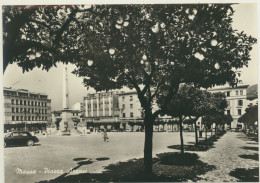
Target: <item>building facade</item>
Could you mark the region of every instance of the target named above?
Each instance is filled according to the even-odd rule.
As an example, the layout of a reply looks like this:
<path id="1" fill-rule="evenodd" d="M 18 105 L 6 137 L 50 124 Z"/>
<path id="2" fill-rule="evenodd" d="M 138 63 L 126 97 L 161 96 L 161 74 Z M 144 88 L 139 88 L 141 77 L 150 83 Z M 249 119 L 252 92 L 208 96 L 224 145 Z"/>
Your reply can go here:
<path id="1" fill-rule="evenodd" d="M 131 91 L 129 92 L 122 92 L 118 94 L 119 96 L 119 105 L 120 113 L 119 117 L 121 124 L 120 124 L 123 129 L 129 129 L 135 131 L 143 131 L 144 129 L 144 112 L 142 108 L 136 91 Z M 176 131 L 176 125 L 168 125 L 168 124 L 172 119 L 172 117 L 166 115 L 164 116 L 157 116 L 159 117 L 155 120 L 154 127 L 154 131 Z M 159 109 L 159 108 L 155 101 L 154 102 L 152 106 L 153 107 L 152 111 L 154 112 Z"/>
<path id="2" fill-rule="evenodd" d="M 5 87 L 3 92 L 4 94 L 4 131 L 25 130 L 29 131 L 46 130 L 46 126 L 51 123 L 51 101 L 48 97 L 48 95 L 39 93 L 30 92 L 24 89 L 14 89 Z"/>
<path id="3" fill-rule="evenodd" d="M 225 93 L 227 102 L 228 102 L 228 106 L 225 111 L 225 114 L 229 114 L 232 116 L 233 120 L 233 121 L 231 124 L 231 128 L 242 128 L 243 126 L 243 124 L 238 122 L 238 118 L 245 113 L 245 109 L 247 108 L 249 104 L 254 104 L 258 101 L 256 100 L 252 101 L 247 99 L 247 87 L 248 89 L 249 85 L 239 85 L 236 87 L 228 87 L 214 88 L 207 90 L 210 92 L 220 92 Z"/>
<path id="4" fill-rule="evenodd" d="M 85 119 L 85 122 L 87 122 L 88 126 L 87 128 L 89 128 L 94 131 L 105 128 L 111 130 L 116 130 L 120 127 L 118 126 L 119 122 L 118 120 L 119 116 L 119 112 L 118 95 L 118 91 L 111 91 L 107 92 L 99 92 L 91 94 L 89 94 L 82 100 L 84 100 L 83 105 L 83 115 Z"/>

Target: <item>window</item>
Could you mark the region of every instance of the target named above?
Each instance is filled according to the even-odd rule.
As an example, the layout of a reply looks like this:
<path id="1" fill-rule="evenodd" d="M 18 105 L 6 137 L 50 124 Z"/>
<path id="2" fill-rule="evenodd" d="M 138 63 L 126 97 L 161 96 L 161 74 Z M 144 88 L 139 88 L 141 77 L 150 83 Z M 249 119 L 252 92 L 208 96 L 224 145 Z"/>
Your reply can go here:
<path id="1" fill-rule="evenodd" d="M 133 104 L 130 104 L 130 108 L 132 109 L 133 108 Z"/>
<path id="2" fill-rule="evenodd" d="M 24 105 L 26 105 L 26 100 L 24 100 Z"/>
<path id="3" fill-rule="evenodd" d="M 38 102 L 38 106 L 40 106 L 40 104 L 42 103 Z"/>
<path id="4" fill-rule="evenodd" d="M 28 113 L 32 112 L 31 111 L 31 109 L 28 109 Z"/>
<path id="5" fill-rule="evenodd" d="M 19 116 L 16 116 L 16 121 L 19 121 Z"/>
<path id="6" fill-rule="evenodd" d="M 37 102 L 35 102 L 35 106 L 37 106 Z"/>
<path id="7" fill-rule="evenodd" d="M 241 109 L 238 109 L 238 115 L 241 115 Z"/>
<path id="8" fill-rule="evenodd" d="M 133 117 L 133 112 L 131 112 L 130 115 L 130 117 Z"/>
<path id="9" fill-rule="evenodd" d="M 27 116 L 26 117 L 25 115 L 24 120 L 27 121 Z"/>
<path id="10" fill-rule="evenodd" d="M 32 116 L 32 121 L 34 121 L 34 116 Z"/>
<path id="11" fill-rule="evenodd" d="M 31 116 L 28 116 L 28 120 L 30 121 L 31 120 Z"/>
<path id="12" fill-rule="evenodd" d="M 47 103 L 45 103 L 45 108 L 47 105 Z"/>
<path id="13" fill-rule="evenodd" d="M 122 104 L 122 109 L 125 109 L 125 104 Z"/>
<path id="14" fill-rule="evenodd" d="M 34 113 L 34 109 L 32 109 L 32 113 Z"/>
<path id="15" fill-rule="evenodd" d="M 23 112 L 23 108 L 20 108 L 20 112 Z"/>
<path id="16" fill-rule="evenodd" d="M 27 111 L 26 107 L 24 110 L 25 114 Z"/>
<path id="17" fill-rule="evenodd" d="M 123 95 L 122 100 L 123 101 L 125 101 L 125 97 Z"/>
<path id="18" fill-rule="evenodd" d="M 228 98 L 230 96 L 230 92 L 228 92 L 226 94 Z"/>
<path id="19" fill-rule="evenodd" d="M 18 105 L 18 100 L 16 100 L 16 104 Z"/>
<path id="20" fill-rule="evenodd" d="M 12 113 L 14 113 L 15 112 L 15 108 L 12 108 Z"/>
<path id="21" fill-rule="evenodd" d="M 227 110 L 227 115 L 230 115 L 230 110 Z"/>
<path id="22" fill-rule="evenodd" d="M 34 102 L 33 101 L 31 102 L 32 106 L 34 106 Z"/>
<path id="23" fill-rule="evenodd" d="M 243 90 L 240 90 L 240 95 L 243 95 Z"/>
<path id="24" fill-rule="evenodd" d="M 12 121 L 15 121 L 15 116 L 12 116 Z"/>
<path id="25" fill-rule="evenodd" d="M 238 106 L 243 106 L 243 100 L 238 100 Z"/>
<path id="26" fill-rule="evenodd" d="M 20 136 L 20 134 L 16 132 L 12 133 L 12 136 Z"/>
<path id="27" fill-rule="evenodd" d="M 126 118 L 125 117 L 125 113 L 122 113 L 122 117 Z"/>
<path id="28" fill-rule="evenodd" d="M 14 104 L 14 99 L 13 100 L 12 98 L 11 103 Z"/>
<path id="29" fill-rule="evenodd" d="M 23 116 L 21 116 L 21 120 L 23 120 Z"/>
<path id="30" fill-rule="evenodd" d="M 130 101 L 133 101 L 133 96 L 130 96 Z"/>
<path id="31" fill-rule="evenodd" d="M 20 100 L 20 105 L 22 105 L 22 100 Z"/>
<path id="32" fill-rule="evenodd" d="M 236 91 L 236 95 L 238 96 L 238 91 Z"/>
<path id="33" fill-rule="evenodd" d="M 28 105 L 30 106 L 30 101 L 28 101 Z"/>
<path id="34" fill-rule="evenodd" d="M 28 135 L 25 133 L 21 133 L 21 136 L 23 136 L 27 137 Z"/>
<path id="35" fill-rule="evenodd" d="M 16 108 L 16 112 L 19 112 L 19 108 Z"/>

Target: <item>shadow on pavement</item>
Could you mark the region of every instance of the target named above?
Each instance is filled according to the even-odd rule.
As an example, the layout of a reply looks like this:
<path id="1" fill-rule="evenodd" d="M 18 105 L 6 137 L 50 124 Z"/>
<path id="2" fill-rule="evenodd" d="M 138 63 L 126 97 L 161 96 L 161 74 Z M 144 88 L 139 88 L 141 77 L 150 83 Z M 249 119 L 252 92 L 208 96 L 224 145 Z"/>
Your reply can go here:
<path id="1" fill-rule="evenodd" d="M 210 149 L 210 148 L 214 148 L 214 142 L 213 140 L 203 141 L 205 140 L 201 141 L 200 141 L 196 147 L 195 143 L 194 145 L 184 145 L 184 150 L 187 151 L 206 151 Z M 173 145 L 169 146 L 166 146 L 170 149 L 176 149 L 181 150 L 181 145 Z"/>
<path id="2" fill-rule="evenodd" d="M 100 158 L 96 158 L 97 161 L 103 161 L 111 159 L 107 157 L 102 157 Z"/>
<path id="3" fill-rule="evenodd" d="M 253 141 L 258 142 L 258 137 L 249 137 L 245 135 L 241 136 L 242 135 L 237 135 L 239 136 L 235 136 L 238 138 L 245 141 Z"/>
<path id="4" fill-rule="evenodd" d="M 212 144 L 211 146 L 205 145 L 201 145 L 197 146 L 193 145 L 184 145 L 184 150 L 187 151 L 207 151 L 209 149 L 214 147 Z M 181 150 L 181 146 L 179 145 L 172 145 L 170 146 L 166 146 L 170 149 L 174 149 Z"/>
<path id="5" fill-rule="evenodd" d="M 41 146 L 41 144 L 34 144 L 33 146 L 23 145 L 13 145 L 7 146 L 4 148 L 9 148 L 22 147 L 28 147 Z"/>
<path id="6" fill-rule="evenodd" d="M 256 154 L 246 155 L 248 154 L 240 155 L 239 154 L 240 157 L 246 159 L 250 159 L 254 160 L 259 161 L 259 155 L 255 153 Z"/>
<path id="7" fill-rule="evenodd" d="M 257 142 L 247 142 L 247 144 L 259 145 L 258 144 Z"/>
<path id="8" fill-rule="evenodd" d="M 153 174 L 148 177 L 144 175 L 144 170 L 143 159 L 132 159 L 125 162 L 119 162 L 115 164 L 111 164 L 105 167 L 105 170 L 101 173 L 86 173 L 71 175 L 60 176 L 52 180 L 48 181 L 40 181 L 43 182 L 105 182 L 156 182 L 169 181 L 173 182 L 188 181 L 188 180 L 195 181 L 199 180 L 198 175 L 204 174 L 208 171 L 215 169 L 215 166 L 206 164 L 199 160 L 199 158 L 197 154 L 184 153 L 183 155 L 179 153 L 163 153 L 157 155 L 158 158 L 153 158 Z"/>
<path id="9" fill-rule="evenodd" d="M 252 147 L 248 146 L 244 146 L 240 148 L 243 148 L 241 149 L 249 150 L 258 151 L 259 150 L 258 147 Z"/>
<path id="10" fill-rule="evenodd" d="M 259 182 L 259 167 L 257 167 L 255 168 L 248 169 L 242 168 L 237 168 L 229 173 L 231 177 L 232 176 L 236 178 L 239 179 L 239 182 Z"/>
<path id="11" fill-rule="evenodd" d="M 74 158 L 73 161 L 77 161 L 86 160 L 88 158 Z"/>

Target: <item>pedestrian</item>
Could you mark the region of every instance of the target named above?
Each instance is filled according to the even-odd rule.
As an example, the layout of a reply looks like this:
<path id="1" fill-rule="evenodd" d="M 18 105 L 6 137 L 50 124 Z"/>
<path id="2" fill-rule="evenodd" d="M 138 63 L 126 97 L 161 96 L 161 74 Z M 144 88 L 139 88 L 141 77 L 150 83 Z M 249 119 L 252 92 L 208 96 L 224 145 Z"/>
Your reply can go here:
<path id="1" fill-rule="evenodd" d="M 107 131 L 108 130 L 104 129 L 104 136 L 103 137 L 105 142 L 106 142 L 108 138 Z"/>

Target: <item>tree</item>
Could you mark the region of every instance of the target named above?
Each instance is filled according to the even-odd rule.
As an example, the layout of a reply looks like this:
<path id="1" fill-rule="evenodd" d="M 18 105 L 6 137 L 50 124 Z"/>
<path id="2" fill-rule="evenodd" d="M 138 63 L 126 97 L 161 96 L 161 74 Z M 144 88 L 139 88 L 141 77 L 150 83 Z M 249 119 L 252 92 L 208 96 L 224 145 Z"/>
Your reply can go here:
<path id="1" fill-rule="evenodd" d="M 45 22 L 48 28 L 41 32 L 48 35 L 40 35 L 41 30 L 35 31 L 35 26 L 22 27 L 19 31 L 19 42 L 22 36 L 37 41 L 27 51 L 17 55 L 13 55 L 10 60 L 14 61 L 26 71 L 36 66 L 42 66 L 44 70 L 49 68 L 59 61 L 74 63 L 77 67 L 74 73 L 84 78 L 84 84 L 98 90 L 106 90 L 118 88 L 125 86 L 136 90 L 142 107 L 144 111 L 145 137 L 144 158 L 145 172 L 148 176 L 152 174 L 152 150 L 153 124 L 158 115 L 163 113 L 169 99 L 178 91 L 180 83 L 191 83 L 198 87 L 209 87 L 222 84 L 236 82 L 236 73 L 233 69 L 247 65 L 250 58 L 249 52 L 257 39 L 235 30 L 231 26 L 233 11 L 231 5 L 209 4 L 197 5 L 97 5 L 82 9 L 77 6 L 57 6 L 50 10 L 45 8 L 36 11 L 30 17 L 37 16 L 37 26 Z M 160 96 L 165 97 L 161 109 L 152 112 L 154 99 Z M 41 56 L 34 55 L 35 47 L 38 43 L 42 45 L 48 44 L 51 49 L 45 49 Z M 4 28 L 5 33 L 4 41 L 8 41 L 8 31 Z M 4 27 L 8 24 L 8 16 L 4 16 Z M 28 52 L 33 52 L 28 58 Z M 8 9 L 6 14 L 10 13 Z"/>
<path id="2" fill-rule="evenodd" d="M 229 125 L 230 127 L 231 125 L 231 123 L 233 120 L 232 116 L 229 114 L 224 114 L 222 118 L 222 122 L 219 124 L 222 125 L 222 130 L 226 129 L 225 128 L 225 124 Z"/>
<path id="3" fill-rule="evenodd" d="M 131 132 L 132 131 L 134 130 L 134 126 L 137 124 L 133 121 L 129 121 L 128 124 L 131 128 Z"/>
<path id="4" fill-rule="evenodd" d="M 255 122 L 258 122 L 258 104 L 254 105 L 250 104 L 252 105 L 247 105 L 249 106 L 245 109 L 245 113 L 238 119 L 238 122 L 243 122 L 246 127 L 246 131 L 248 126 L 255 126 Z"/>
<path id="5" fill-rule="evenodd" d="M 198 90 L 195 89 L 197 88 L 185 84 L 181 86 L 178 91 L 175 95 L 172 95 L 172 97 L 169 101 L 166 108 L 164 109 L 164 113 L 173 117 L 177 118 L 180 127 L 180 131 L 181 151 L 182 155 L 184 152 L 183 132 L 183 122 L 188 122 L 187 119 L 184 119 L 188 116 L 192 116 L 193 112 L 194 100 L 193 102 L 194 97 L 197 97 L 196 94 Z M 164 104 L 164 98 L 163 97 L 159 97 L 157 102 L 161 108 Z"/>
<path id="6" fill-rule="evenodd" d="M 204 90 L 193 88 L 192 91 L 192 95 L 190 98 L 190 103 L 192 103 L 191 114 L 190 112 L 189 118 L 193 121 L 195 134 L 195 145 L 198 145 L 198 140 L 197 125 L 196 123 L 199 118 L 203 116 L 209 114 L 207 113 L 211 112 L 212 104 L 212 94 Z"/>
<path id="7" fill-rule="evenodd" d="M 212 124 L 215 123 L 217 129 L 218 124 L 222 124 L 224 119 L 223 115 L 224 115 L 225 108 L 228 106 L 225 94 L 220 92 L 216 92 L 218 93 L 211 93 L 210 96 L 209 101 L 209 105 L 207 111 L 207 112 L 204 117 L 203 115 L 202 122 L 204 124 L 206 140 L 207 138 L 207 132 L 210 128 L 211 129 Z"/>
<path id="8" fill-rule="evenodd" d="M 36 67 L 42 67 L 42 69 L 49 70 L 51 67 L 56 66 L 56 62 L 61 61 L 65 63 L 70 62 L 74 64 L 78 57 L 83 55 L 78 52 L 77 38 L 80 32 L 77 33 L 77 29 L 80 30 L 79 23 L 84 17 L 81 17 L 83 13 L 90 13 L 94 6 L 52 6 L 47 5 L 43 6 L 3 6 L 3 72 L 9 64 L 16 63 L 25 71 L 29 71 Z"/>

